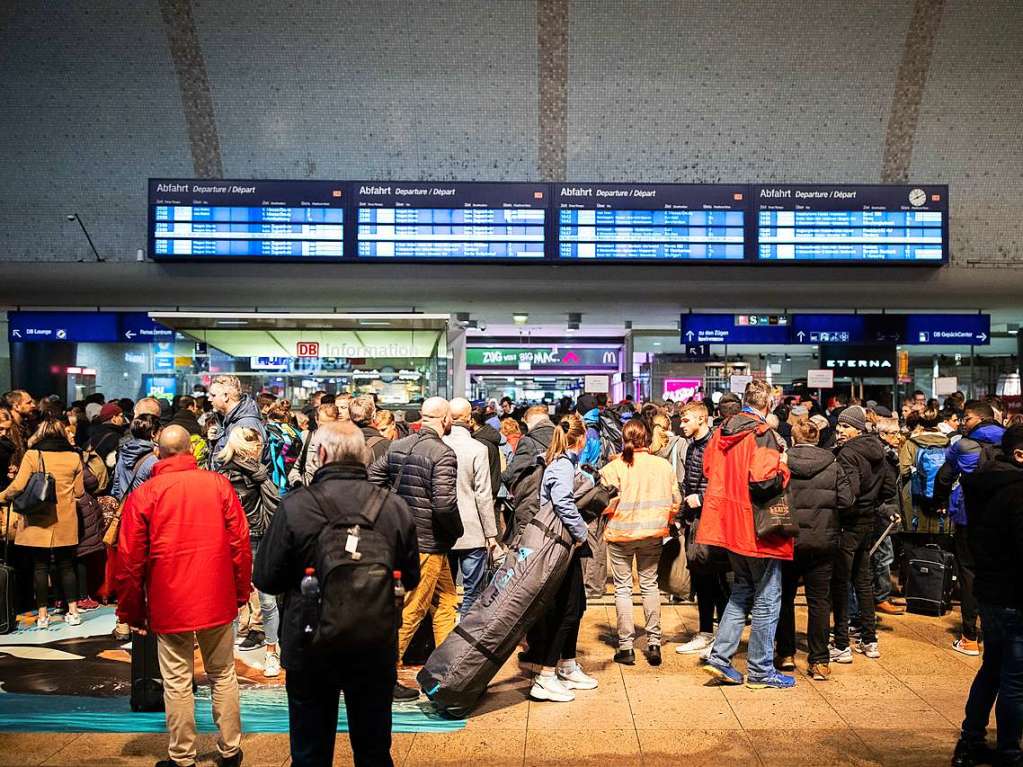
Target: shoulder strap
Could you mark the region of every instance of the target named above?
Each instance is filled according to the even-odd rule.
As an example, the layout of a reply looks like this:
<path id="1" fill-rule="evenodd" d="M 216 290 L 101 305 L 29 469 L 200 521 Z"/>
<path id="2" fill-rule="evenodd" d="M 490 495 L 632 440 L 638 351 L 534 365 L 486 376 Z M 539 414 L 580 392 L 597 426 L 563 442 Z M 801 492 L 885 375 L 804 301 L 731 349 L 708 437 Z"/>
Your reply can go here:
<path id="1" fill-rule="evenodd" d="M 41 471 L 45 475 L 46 473 L 45 462 L 42 450 L 37 449 L 37 453 L 39 457 L 40 467 L 39 471 Z"/>
<path id="2" fill-rule="evenodd" d="M 371 490 L 371 494 L 375 496 L 373 503 L 370 504 L 362 516 L 366 521 L 366 526 L 372 528 L 374 527 L 384 504 L 390 496 L 390 493 L 384 491 L 374 486 Z M 326 500 L 320 494 L 316 485 L 309 485 L 308 489 L 317 507 L 325 518 L 329 521 L 330 517 L 326 510 L 324 502 Z M 333 505 L 327 500 L 325 505 L 333 510 Z"/>

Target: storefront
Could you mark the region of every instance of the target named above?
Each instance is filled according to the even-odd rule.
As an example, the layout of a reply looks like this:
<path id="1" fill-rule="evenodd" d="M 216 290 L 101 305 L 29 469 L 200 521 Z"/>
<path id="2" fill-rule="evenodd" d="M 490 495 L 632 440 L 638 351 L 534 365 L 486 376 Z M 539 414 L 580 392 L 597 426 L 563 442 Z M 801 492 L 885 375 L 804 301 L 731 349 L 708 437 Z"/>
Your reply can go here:
<path id="1" fill-rule="evenodd" d="M 563 397 L 575 398 L 584 391 L 605 393 L 614 398 L 622 384 L 623 345 L 612 341 L 600 343 L 581 343 L 568 339 L 561 341 L 514 345 L 469 345 L 466 351 L 467 390 L 472 398 L 479 400 L 511 397 L 515 402 L 553 403 Z"/>

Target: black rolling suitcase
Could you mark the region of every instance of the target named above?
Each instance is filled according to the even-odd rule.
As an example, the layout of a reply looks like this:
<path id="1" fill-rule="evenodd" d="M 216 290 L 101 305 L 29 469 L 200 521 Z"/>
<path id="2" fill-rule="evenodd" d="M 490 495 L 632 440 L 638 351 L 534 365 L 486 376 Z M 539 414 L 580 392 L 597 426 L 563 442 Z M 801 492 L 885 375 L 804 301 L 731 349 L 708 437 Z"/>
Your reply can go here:
<path id="1" fill-rule="evenodd" d="M 5 509 L 5 531 L 3 559 L 0 563 L 0 634 L 10 634 L 17 630 L 17 611 L 16 607 L 17 595 L 15 576 L 15 570 L 7 564 L 8 558 L 8 546 L 10 534 L 10 504 L 6 504 Z"/>
<path id="2" fill-rule="evenodd" d="M 157 646 L 157 636 L 151 632 L 143 636 L 133 632 L 131 648 L 131 690 L 130 703 L 132 711 L 145 712 L 164 711 L 163 683 L 158 661 Z"/>
<path id="3" fill-rule="evenodd" d="M 954 572 L 954 555 L 934 544 L 917 547 L 907 545 L 905 551 L 907 566 L 907 579 L 905 590 L 907 609 L 910 613 L 934 616 L 942 616 L 951 609 L 952 595 L 955 577 Z"/>

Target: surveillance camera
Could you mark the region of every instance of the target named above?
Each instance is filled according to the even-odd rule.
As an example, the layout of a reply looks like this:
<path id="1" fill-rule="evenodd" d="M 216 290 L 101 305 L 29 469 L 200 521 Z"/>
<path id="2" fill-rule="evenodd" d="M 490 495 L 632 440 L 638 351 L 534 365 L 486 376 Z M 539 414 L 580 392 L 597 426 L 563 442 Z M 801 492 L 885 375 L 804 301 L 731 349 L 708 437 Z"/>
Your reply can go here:
<path id="1" fill-rule="evenodd" d="M 477 328 L 482 332 L 486 332 L 487 328 L 487 322 L 481 319 L 477 323 Z"/>
<path id="2" fill-rule="evenodd" d="M 66 220 L 70 222 L 71 222 L 75 221 L 77 217 L 76 214 L 67 214 L 66 216 Z"/>

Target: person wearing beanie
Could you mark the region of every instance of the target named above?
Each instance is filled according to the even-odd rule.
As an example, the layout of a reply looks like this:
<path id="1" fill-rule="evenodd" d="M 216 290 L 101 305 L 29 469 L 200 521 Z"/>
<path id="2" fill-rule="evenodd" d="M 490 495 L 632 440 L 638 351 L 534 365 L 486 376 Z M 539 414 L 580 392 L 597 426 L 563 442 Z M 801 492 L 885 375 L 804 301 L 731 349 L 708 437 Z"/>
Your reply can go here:
<path id="1" fill-rule="evenodd" d="M 886 471 L 884 446 L 876 432 L 869 428 L 866 411 L 860 406 L 854 405 L 842 409 L 838 416 L 835 430 L 838 436 L 837 462 L 849 480 L 854 498 L 853 506 L 840 512 L 840 546 L 834 562 L 832 581 L 834 624 L 834 644 L 830 649 L 830 662 L 852 664 L 852 653 L 849 643 L 849 600 L 845 597 L 852 582 L 858 600 L 861 622 L 861 636 L 855 647 L 856 651 L 873 660 L 880 657 L 876 631 L 875 605 L 869 552 L 877 508 L 883 503 L 894 502 L 897 494 L 894 478 Z"/>
<path id="2" fill-rule="evenodd" d="M 112 468 L 117 458 L 110 460 L 111 454 L 115 454 L 121 439 L 125 434 L 127 423 L 122 409 L 117 403 L 111 402 L 102 406 L 95 421 L 90 430 L 89 449 L 98 455 Z"/>

